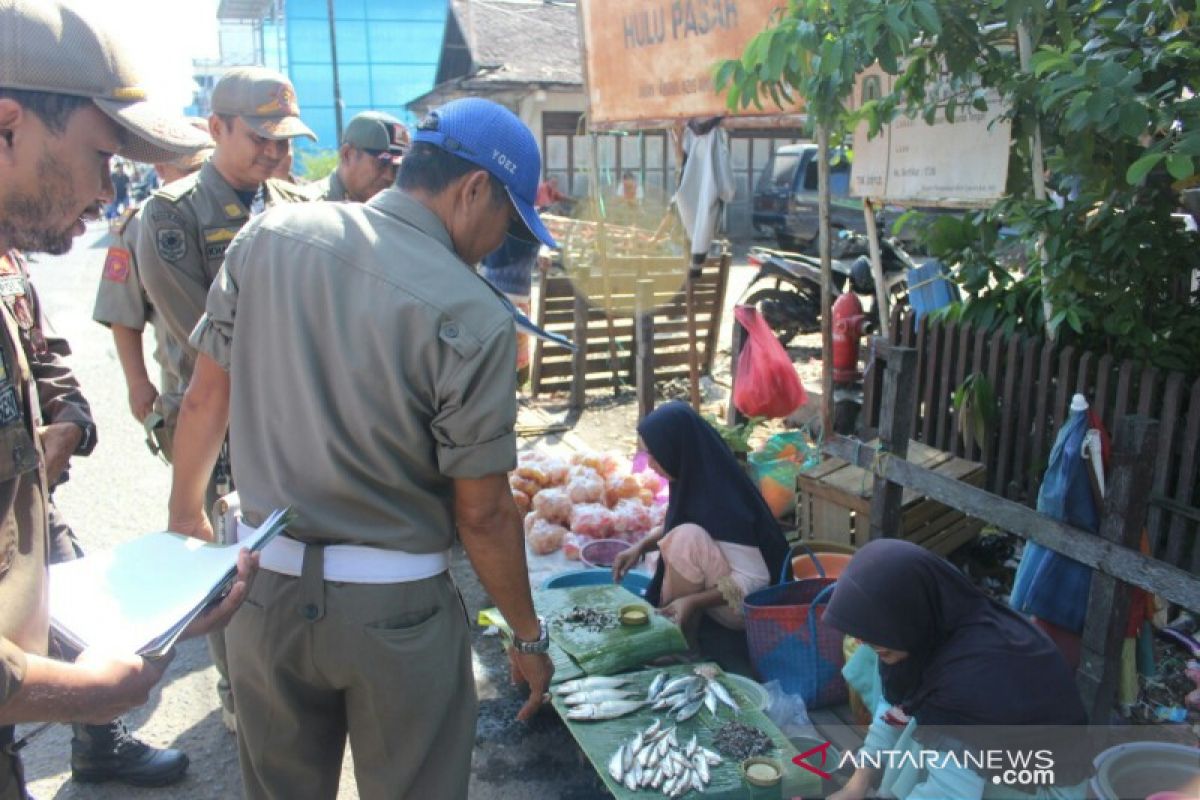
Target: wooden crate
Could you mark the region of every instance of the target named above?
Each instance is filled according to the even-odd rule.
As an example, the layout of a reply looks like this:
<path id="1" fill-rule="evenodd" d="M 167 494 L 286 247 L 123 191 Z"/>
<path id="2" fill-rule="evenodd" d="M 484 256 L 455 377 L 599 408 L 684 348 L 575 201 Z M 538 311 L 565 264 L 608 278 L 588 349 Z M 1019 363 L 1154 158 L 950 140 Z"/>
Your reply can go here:
<path id="1" fill-rule="evenodd" d="M 801 540 L 816 539 L 860 546 L 869 541 L 870 509 L 874 483 L 871 473 L 839 459 L 828 459 L 816 467 L 798 476 L 797 499 L 797 521 Z M 910 489 L 904 489 L 902 501 L 902 537 L 945 556 L 972 539 L 982 527 L 982 523 Z M 906 460 L 944 475 L 980 488 L 984 485 L 986 474 L 985 467 L 911 440 Z"/>

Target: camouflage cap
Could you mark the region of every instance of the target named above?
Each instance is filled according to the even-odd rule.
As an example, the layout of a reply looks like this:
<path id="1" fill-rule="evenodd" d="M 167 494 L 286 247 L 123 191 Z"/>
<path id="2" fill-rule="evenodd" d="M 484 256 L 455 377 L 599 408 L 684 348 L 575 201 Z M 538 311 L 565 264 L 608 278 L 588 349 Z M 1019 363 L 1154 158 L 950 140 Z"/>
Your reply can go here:
<path id="1" fill-rule="evenodd" d="M 260 67 L 238 67 L 230 70 L 223 75 L 214 88 L 211 99 L 212 113 L 239 116 L 260 136 L 276 140 L 304 136 L 316 141 L 317 137 L 300 119 L 300 112 L 293 86 L 287 78 L 278 72 Z"/>
<path id="2" fill-rule="evenodd" d="M 119 156 L 147 163 L 168 162 L 203 148 L 208 139 L 176 115 L 152 105 L 125 50 L 109 32 L 75 10 L 53 0 L 0 0 L 0 87 L 92 98 L 98 108 L 124 128 Z"/>
<path id="3" fill-rule="evenodd" d="M 368 111 L 359 114 L 350 120 L 343 133 L 342 143 L 376 155 L 379 159 L 398 165 L 410 144 L 410 136 L 406 127 L 397 118 L 382 112 Z"/>

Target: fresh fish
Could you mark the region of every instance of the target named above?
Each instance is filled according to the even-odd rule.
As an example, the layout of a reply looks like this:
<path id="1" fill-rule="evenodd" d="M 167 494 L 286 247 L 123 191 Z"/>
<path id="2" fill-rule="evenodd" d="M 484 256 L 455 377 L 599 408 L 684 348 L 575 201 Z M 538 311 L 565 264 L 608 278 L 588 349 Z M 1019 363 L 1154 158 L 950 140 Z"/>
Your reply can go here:
<path id="1" fill-rule="evenodd" d="M 635 784 L 641 786 L 644 771 L 641 765 L 635 762 L 632 772 Z"/>
<path id="2" fill-rule="evenodd" d="M 657 744 L 657 753 L 660 759 L 665 757 L 671 748 L 672 746 L 670 742 L 670 734 L 661 738 L 660 738 Z"/>
<path id="3" fill-rule="evenodd" d="M 627 700 L 635 697 L 637 693 L 618 689 L 593 689 L 576 692 L 565 696 L 564 701 L 567 705 L 574 706 L 588 704 L 595 704 L 606 701 L 615 700 Z"/>
<path id="4" fill-rule="evenodd" d="M 696 715 L 704 704 L 703 699 L 696 699 L 681 709 L 675 719 L 679 722 L 683 722 Z"/>
<path id="5" fill-rule="evenodd" d="M 661 671 L 652 681 L 647 692 L 647 700 L 655 700 L 667 682 L 667 673 Z"/>
<path id="6" fill-rule="evenodd" d="M 717 716 L 717 698 L 715 693 L 712 689 L 711 683 L 706 689 L 704 693 L 704 705 L 712 716 Z"/>
<path id="7" fill-rule="evenodd" d="M 732 709 L 736 715 L 740 715 L 740 707 L 725 687 L 716 680 L 709 682 L 709 687 L 718 700 Z"/>
<path id="8" fill-rule="evenodd" d="M 697 683 L 703 680 L 701 677 L 694 675 L 686 675 L 674 679 L 668 682 L 663 688 L 663 694 L 672 694 L 681 688 Z"/>
<path id="9" fill-rule="evenodd" d="M 622 700 L 608 700 L 594 704 L 586 704 L 572 707 L 567 712 L 567 718 L 574 721 L 599 720 L 606 720 L 615 719 L 636 711 L 644 706 L 644 701 Z"/>
<path id="10" fill-rule="evenodd" d="M 723 759 L 719 754 L 706 748 L 701 747 L 700 749 L 707 762 L 710 766 L 716 766 L 722 763 Z"/>
<path id="11" fill-rule="evenodd" d="M 661 728 L 661 719 L 657 718 L 647 728 L 644 733 L 644 736 L 647 741 L 656 736 Z"/>
<path id="12" fill-rule="evenodd" d="M 696 753 L 691 758 L 692 767 L 703 783 L 707 783 L 710 779 L 710 773 L 707 761 L 702 754 Z"/>
<path id="13" fill-rule="evenodd" d="M 673 759 L 664 759 L 661 766 L 664 772 L 664 776 L 668 779 L 674 779 L 677 774 L 677 769 Z"/>
<path id="14" fill-rule="evenodd" d="M 678 747 L 678 742 L 676 734 L 677 727 L 672 727 L 666 732 L 666 736 L 672 748 Z"/>
<path id="15" fill-rule="evenodd" d="M 635 755 L 634 753 L 627 743 L 622 747 L 622 771 L 625 772 L 631 771 L 635 762 Z"/>
<path id="16" fill-rule="evenodd" d="M 623 784 L 628 790 L 633 791 L 637 790 L 638 786 L 635 780 L 633 771 L 631 770 L 624 775 Z"/>
<path id="17" fill-rule="evenodd" d="M 581 691 L 618 688 L 629 683 L 626 679 L 617 677 L 597 676 L 591 676 L 583 678 L 569 680 L 553 688 L 556 695 L 566 695 Z"/>
<path id="18" fill-rule="evenodd" d="M 697 736 L 694 734 L 687 744 L 684 749 L 684 753 L 686 757 L 691 758 L 697 753 L 698 747 L 698 743 Z"/>
<path id="19" fill-rule="evenodd" d="M 653 704 L 651 707 L 654 710 L 666 710 L 671 708 L 673 704 L 673 699 L 666 697 L 659 697 Z"/>
<path id="20" fill-rule="evenodd" d="M 648 746 L 637 752 L 636 761 L 644 767 L 651 765 L 652 761 L 651 761 L 655 754 L 655 748 L 652 746 Z"/>
<path id="21" fill-rule="evenodd" d="M 651 787 L 655 789 L 660 789 L 665 779 L 663 768 L 660 766 L 654 769 L 651 782 Z"/>
<path id="22" fill-rule="evenodd" d="M 622 783 L 624 778 L 625 772 L 623 762 L 623 758 L 626 748 L 623 746 L 615 751 L 608 765 L 608 770 L 610 775 L 617 784 Z"/>
<path id="23" fill-rule="evenodd" d="M 639 731 L 629 745 L 631 749 L 635 754 L 640 752 L 643 748 L 644 740 L 643 734 Z"/>

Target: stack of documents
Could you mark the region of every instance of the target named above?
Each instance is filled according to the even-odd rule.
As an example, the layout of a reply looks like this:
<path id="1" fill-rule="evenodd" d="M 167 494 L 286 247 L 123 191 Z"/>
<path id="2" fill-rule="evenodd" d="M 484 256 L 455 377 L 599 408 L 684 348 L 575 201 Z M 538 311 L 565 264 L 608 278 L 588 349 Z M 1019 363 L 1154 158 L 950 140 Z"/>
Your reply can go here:
<path id="1" fill-rule="evenodd" d="M 150 533 L 104 552 L 50 567 L 50 607 L 52 632 L 67 644 L 79 650 L 96 647 L 153 658 L 165 655 L 186 627 L 211 603 L 227 593 L 236 575 L 238 552 L 244 548 L 256 553 L 286 526 L 292 515 L 286 510 L 275 510 L 249 538 L 236 544 L 220 545 L 169 532 Z"/>

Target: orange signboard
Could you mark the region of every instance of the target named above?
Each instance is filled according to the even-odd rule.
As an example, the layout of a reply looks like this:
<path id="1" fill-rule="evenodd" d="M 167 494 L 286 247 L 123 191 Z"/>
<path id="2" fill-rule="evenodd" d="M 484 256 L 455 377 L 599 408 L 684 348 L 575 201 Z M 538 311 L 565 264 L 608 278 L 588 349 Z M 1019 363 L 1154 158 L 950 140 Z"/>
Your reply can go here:
<path id="1" fill-rule="evenodd" d="M 729 115 L 723 94 L 718 96 L 712 80 L 715 65 L 723 59 L 740 58 L 751 39 L 766 27 L 773 11 L 786 5 L 786 0 L 579 0 L 586 70 L 589 122 L 594 129 L 619 124 Z M 737 111 L 734 115 L 765 116 L 800 113 L 800 105 L 779 111 L 768 98 L 761 110 L 755 107 Z"/>

